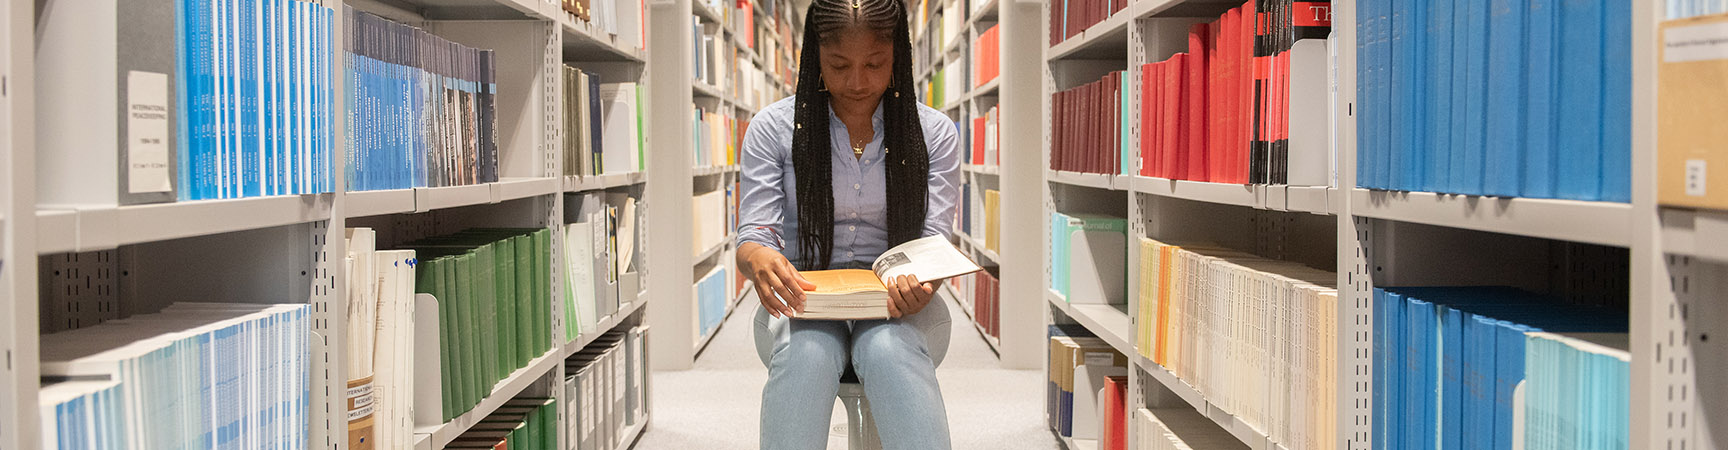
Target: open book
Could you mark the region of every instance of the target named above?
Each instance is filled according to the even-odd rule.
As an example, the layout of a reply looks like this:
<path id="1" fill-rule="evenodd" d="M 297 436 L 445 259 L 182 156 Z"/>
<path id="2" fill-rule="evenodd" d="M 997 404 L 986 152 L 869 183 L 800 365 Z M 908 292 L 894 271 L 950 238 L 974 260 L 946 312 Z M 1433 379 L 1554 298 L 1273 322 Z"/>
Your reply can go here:
<path id="1" fill-rule="evenodd" d="M 888 304 L 890 297 L 883 280 L 904 275 L 912 275 L 922 282 L 933 282 L 982 270 L 979 266 L 962 254 L 941 236 L 932 236 L 906 242 L 889 249 L 872 263 L 873 270 L 845 269 L 800 272 L 803 277 L 817 286 L 816 290 L 806 292 L 806 302 L 803 313 L 796 317 L 803 319 L 851 320 L 858 319 L 879 319 L 889 317 Z"/>

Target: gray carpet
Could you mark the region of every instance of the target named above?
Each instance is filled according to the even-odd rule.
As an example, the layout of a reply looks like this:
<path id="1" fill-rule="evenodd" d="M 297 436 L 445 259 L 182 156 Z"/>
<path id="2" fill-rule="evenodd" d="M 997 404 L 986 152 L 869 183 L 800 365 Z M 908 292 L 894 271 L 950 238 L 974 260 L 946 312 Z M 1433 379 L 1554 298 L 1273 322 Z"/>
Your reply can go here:
<path id="1" fill-rule="evenodd" d="M 758 424 L 762 388 L 768 375 L 755 353 L 750 321 L 759 306 L 751 296 L 723 324 L 713 342 L 700 354 L 691 371 L 652 372 L 652 416 L 650 427 L 633 448 L 642 450 L 755 449 L 759 447 Z M 955 320 L 950 350 L 938 371 L 955 449 L 1058 449 L 1060 445 L 1046 428 L 1043 413 L 1044 376 L 1040 370 L 1008 370 L 999 368 L 996 357 L 952 300 L 946 300 Z M 840 437 L 831 437 L 828 449 L 846 450 L 846 441 Z M 837 403 L 833 418 L 835 425 L 845 425 L 843 409 Z"/>

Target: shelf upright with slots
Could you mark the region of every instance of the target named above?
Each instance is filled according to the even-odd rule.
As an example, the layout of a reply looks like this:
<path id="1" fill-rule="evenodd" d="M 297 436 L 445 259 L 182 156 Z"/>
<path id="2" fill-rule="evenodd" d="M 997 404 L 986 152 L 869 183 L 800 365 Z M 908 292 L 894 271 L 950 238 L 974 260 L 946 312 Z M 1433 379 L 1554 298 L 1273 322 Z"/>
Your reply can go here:
<path id="1" fill-rule="evenodd" d="M 0 6 L 0 357 L 4 357 L 4 364 L 0 366 L 0 448 L 13 449 L 33 448 L 39 430 L 36 403 L 39 373 L 38 356 L 38 287 L 35 281 L 38 262 L 34 248 L 35 223 L 35 171 L 20 168 L 33 168 L 35 164 L 33 25 L 35 15 L 33 2 L 11 2 Z"/>
<path id="2" fill-rule="evenodd" d="M 647 75 L 648 89 L 656 94 L 650 97 L 650 117 L 645 132 L 667 144 L 667 148 L 649 153 L 647 164 L 649 176 L 656 181 L 648 185 L 645 195 L 646 206 L 654 220 L 646 224 L 648 236 L 654 236 L 655 246 L 673 250 L 649 259 L 645 285 L 666 287 L 650 291 L 651 302 L 659 306 L 648 311 L 648 321 L 657 333 L 653 340 L 651 366 L 656 370 L 689 368 L 694 357 L 690 321 L 692 312 L 688 286 L 693 285 L 690 258 L 677 256 L 689 254 L 693 239 L 688 225 L 692 223 L 693 153 L 686 148 L 694 139 L 690 125 L 692 57 L 693 53 L 691 19 L 697 0 L 651 1 L 648 7 L 650 34 L 648 46 L 655 50 L 648 56 L 653 69 Z"/>
<path id="3" fill-rule="evenodd" d="M 958 151 L 963 162 L 970 162 L 974 143 L 969 137 L 985 131 L 973 128 L 973 119 L 984 117 L 992 108 L 1002 106 L 998 116 L 1000 164 L 961 164 L 960 180 L 971 189 L 972 226 L 982 231 L 985 218 L 983 195 L 987 189 L 1000 192 L 998 242 L 1034 242 L 1041 230 L 1032 224 L 1043 223 L 1033 183 L 1003 183 L 1012 177 L 1006 169 L 1017 165 L 1030 170 L 1042 166 L 1035 151 L 1041 112 L 1036 105 L 1043 100 L 1037 74 L 1044 61 L 1032 31 L 1043 27 L 1037 20 L 1043 8 L 1042 2 L 1014 2 L 1007 0 L 931 0 L 925 22 L 918 23 L 919 11 L 913 7 L 914 74 L 921 93 L 927 100 L 931 89 L 943 89 L 943 104 L 933 106 L 964 130 Z M 987 249 L 985 236 L 960 229 L 959 247 L 981 265 L 996 265 L 1002 285 L 996 313 L 1000 338 L 987 338 L 1004 368 L 1040 368 L 1044 346 L 1041 328 L 1042 290 L 1033 278 L 1037 260 L 1021 252 L 1039 251 L 1025 246 L 1006 246 L 998 252 Z M 995 25 L 999 36 L 996 78 L 979 87 L 977 81 L 981 49 L 977 47 L 980 36 Z M 956 26 L 954 42 L 943 43 L 947 26 Z M 938 68 L 948 82 L 941 86 L 933 85 Z M 1041 170 L 1021 177 L 1042 179 Z M 982 325 L 971 319 L 984 336 Z"/>
<path id="4" fill-rule="evenodd" d="M 655 248 L 671 249 L 655 253 L 649 260 L 644 285 L 666 287 L 649 290 L 657 306 L 646 315 L 655 332 L 651 364 L 655 370 L 681 370 L 690 368 L 702 345 L 694 333 L 695 302 L 689 290 L 708 269 L 724 267 L 728 276 L 725 303 L 728 314 L 739 299 L 739 292 L 732 288 L 736 274 L 734 234 L 728 229 L 726 241 L 702 254 L 687 250 L 694 247 L 691 224 L 724 223 L 735 213 L 729 200 L 720 218 L 694 218 L 694 196 L 733 189 L 742 175 L 732 160 L 695 168 L 695 135 L 691 125 L 693 104 L 728 120 L 745 121 L 774 101 L 792 93 L 759 53 L 765 42 L 778 39 L 778 35 L 757 33 L 755 49 L 745 44 L 738 21 L 741 10 L 716 10 L 699 0 L 674 0 L 647 4 L 650 27 L 649 46 L 655 49 L 648 58 L 655 69 L 645 76 L 651 95 L 646 133 L 660 143 L 648 155 L 648 176 L 654 180 L 645 191 L 645 204 L 654 220 L 643 225 Z M 754 66 L 764 77 L 759 86 L 767 92 L 761 99 L 753 98 L 741 87 L 743 71 L 730 75 L 730 82 L 714 85 L 695 79 L 693 17 L 704 32 L 726 42 L 725 48 L 743 53 L 730 64 Z M 775 21 L 792 16 L 784 13 L 778 18 L 759 12 L 748 17 L 752 27 L 763 24 L 773 34 Z M 791 3 L 784 2 L 780 10 L 791 9 Z"/>

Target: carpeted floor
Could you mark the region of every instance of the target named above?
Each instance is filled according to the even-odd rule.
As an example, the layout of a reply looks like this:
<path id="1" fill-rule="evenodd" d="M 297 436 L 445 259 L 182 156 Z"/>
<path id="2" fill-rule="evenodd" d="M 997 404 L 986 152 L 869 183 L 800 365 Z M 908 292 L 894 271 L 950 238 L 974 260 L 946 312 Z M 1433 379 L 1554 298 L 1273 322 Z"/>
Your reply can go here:
<path id="1" fill-rule="evenodd" d="M 755 353 L 750 322 L 759 306 L 752 297 L 744 302 L 726 321 L 689 371 L 653 372 L 652 377 L 652 416 L 650 427 L 633 448 L 643 450 L 692 450 L 755 449 L 759 447 L 758 424 L 762 389 L 768 374 Z M 997 358 L 952 301 L 943 296 L 955 320 L 950 350 L 937 372 L 946 402 L 954 449 L 1056 449 L 1061 447 L 1045 426 L 1043 415 L 1044 376 L 1039 370 L 1009 370 L 998 368 Z M 843 431 L 846 417 L 837 402 L 833 421 Z M 846 450 L 845 438 L 832 436 L 828 449 Z"/>

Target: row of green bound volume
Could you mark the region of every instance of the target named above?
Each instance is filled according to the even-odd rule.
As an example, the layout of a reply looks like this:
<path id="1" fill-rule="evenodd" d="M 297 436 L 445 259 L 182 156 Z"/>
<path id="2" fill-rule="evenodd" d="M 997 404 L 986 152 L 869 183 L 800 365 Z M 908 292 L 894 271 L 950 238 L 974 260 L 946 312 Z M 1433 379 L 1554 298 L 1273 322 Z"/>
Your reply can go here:
<path id="1" fill-rule="evenodd" d="M 424 239 L 402 246 L 417 251 L 416 292 L 431 294 L 438 299 L 440 326 L 441 388 L 444 422 L 468 412 L 490 393 L 494 385 L 552 349 L 550 286 L 551 235 L 548 229 L 472 229 L 449 235 Z"/>

